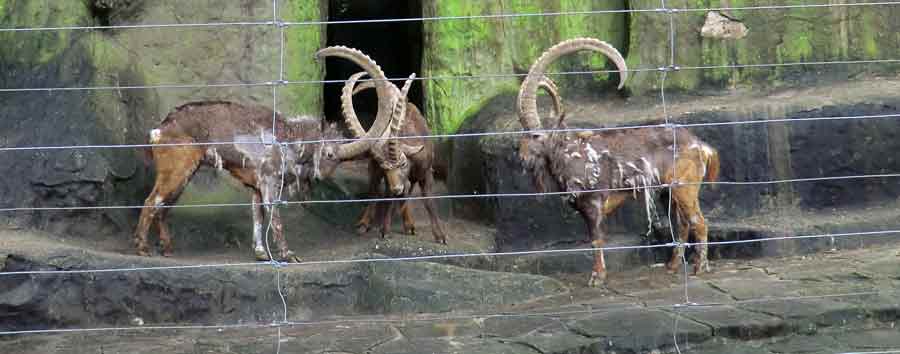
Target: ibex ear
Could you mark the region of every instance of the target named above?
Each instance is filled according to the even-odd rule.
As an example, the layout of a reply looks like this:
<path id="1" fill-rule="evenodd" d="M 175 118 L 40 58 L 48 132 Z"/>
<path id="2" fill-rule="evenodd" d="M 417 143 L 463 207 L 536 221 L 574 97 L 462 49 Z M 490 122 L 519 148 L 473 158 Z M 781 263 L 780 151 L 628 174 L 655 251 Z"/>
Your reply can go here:
<path id="1" fill-rule="evenodd" d="M 401 148 L 404 154 L 408 156 L 413 155 L 419 152 L 424 148 L 424 144 L 422 145 L 411 145 L 401 144 Z"/>

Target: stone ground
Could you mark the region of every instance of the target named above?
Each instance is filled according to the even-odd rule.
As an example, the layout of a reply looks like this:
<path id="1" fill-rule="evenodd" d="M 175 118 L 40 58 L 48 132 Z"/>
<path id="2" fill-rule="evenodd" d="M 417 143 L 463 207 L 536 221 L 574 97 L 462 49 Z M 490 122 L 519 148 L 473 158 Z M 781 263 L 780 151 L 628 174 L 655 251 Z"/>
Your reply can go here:
<path id="1" fill-rule="evenodd" d="M 278 327 L 268 325 L 272 322 L 229 321 L 249 328 L 153 329 L 154 323 L 123 325 L 129 329 L 98 332 L 17 335 L 0 337 L 0 349 L 5 353 L 275 353 L 277 344 L 281 353 L 676 353 L 831 353 L 900 350 L 900 330 L 895 325 L 900 316 L 900 254 L 895 247 L 887 245 L 848 251 L 835 251 L 803 256 L 773 257 L 742 261 L 714 261 L 714 273 L 683 279 L 681 274 L 669 275 L 656 264 L 612 274 L 607 289 L 584 288 L 584 274 L 565 274 L 543 281 L 553 283 L 546 289 L 525 295 L 514 304 L 501 303 L 487 308 L 453 303 L 462 297 L 447 296 L 449 312 L 398 311 L 378 315 L 328 316 L 281 326 L 281 342 L 277 342 Z M 511 283 L 478 284 L 464 280 L 468 292 Z M 685 302 L 685 285 L 690 296 Z M 440 277 L 436 271 L 428 277 Z"/>

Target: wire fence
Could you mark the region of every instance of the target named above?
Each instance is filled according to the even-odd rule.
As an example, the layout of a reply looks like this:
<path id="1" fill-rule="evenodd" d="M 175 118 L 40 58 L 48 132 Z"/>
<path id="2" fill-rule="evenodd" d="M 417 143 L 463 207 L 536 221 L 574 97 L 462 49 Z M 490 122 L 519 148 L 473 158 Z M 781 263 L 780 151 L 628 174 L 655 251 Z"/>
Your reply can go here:
<path id="1" fill-rule="evenodd" d="M 508 317 L 556 317 L 581 314 L 594 314 L 604 311 L 595 309 L 506 313 L 500 312 L 451 315 L 426 314 L 414 317 L 394 318 L 349 317 L 311 321 L 291 320 L 282 281 L 284 268 L 328 265 L 445 260 L 479 257 L 510 257 L 546 254 L 586 253 L 728 245 L 807 239 L 892 237 L 900 232 L 893 229 L 769 237 L 741 240 L 687 242 L 677 239 L 674 226 L 671 189 L 683 185 L 765 185 L 900 177 L 900 172 L 765 180 L 661 183 L 638 188 L 646 192 L 652 189 L 669 189 L 668 222 L 672 236 L 670 243 L 648 245 L 587 247 L 506 252 L 478 252 L 415 256 L 325 260 L 288 263 L 277 261 L 269 247 L 269 235 L 273 229 L 273 216 L 279 207 L 314 204 L 359 203 L 379 201 L 446 200 L 470 198 L 518 198 L 544 196 L 564 196 L 582 193 L 633 191 L 637 188 L 611 188 L 589 189 L 575 192 L 491 193 L 356 199 L 288 201 L 282 199 L 286 167 L 282 159 L 281 183 L 274 199 L 251 203 L 161 205 L 156 208 L 266 207 L 270 218 L 265 231 L 266 251 L 272 261 L 264 262 L 220 263 L 114 268 L 14 271 L 0 272 L 0 277 L 25 276 L 56 276 L 107 273 L 165 271 L 186 271 L 206 268 L 265 267 L 273 269 L 275 287 L 281 304 L 279 320 L 269 323 L 233 323 L 167 326 L 163 325 L 0 331 L 1 335 L 170 330 L 195 330 L 277 328 L 276 354 L 281 350 L 282 328 L 332 324 L 389 323 L 401 321 L 438 321 Z M 635 129 L 661 129 L 673 131 L 673 170 L 677 156 L 676 129 L 707 127 L 711 128 L 761 124 L 793 124 L 798 122 L 897 119 L 900 114 L 779 118 L 699 123 L 676 123 L 672 117 L 671 103 L 667 99 L 667 78 L 671 73 L 683 70 L 699 70 L 900 63 L 900 58 L 695 66 L 678 66 L 676 51 L 676 17 L 688 13 L 719 11 L 753 11 L 875 6 L 887 8 L 900 5 L 900 1 L 873 1 L 869 2 L 693 8 L 676 8 L 661 0 L 658 8 L 640 9 L 495 14 L 460 16 L 397 18 L 339 21 L 283 21 L 278 12 L 280 2 L 272 0 L 273 17 L 234 22 L 149 24 L 133 24 L 105 26 L 67 26 L 0 29 L 0 33 L 11 32 L 122 30 L 273 26 L 278 37 L 278 75 L 271 80 L 247 83 L 175 83 L 171 84 L 77 87 L 34 87 L 0 88 L 0 93 L 150 89 L 185 89 L 241 87 L 270 87 L 272 91 L 272 107 L 278 107 L 277 89 L 290 85 L 320 85 L 328 83 L 342 83 L 348 80 L 316 80 L 288 81 L 285 75 L 285 29 L 294 26 L 315 26 L 343 24 L 506 19 L 623 13 L 657 13 L 667 18 L 669 30 L 667 38 L 669 49 L 667 61 L 662 67 L 631 68 L 629 72 L 656 72 L 659 76 L 659 93 L 664 123 L 650 124 L 595 128 L 541 129 L 546 133 L 602 132 Z M 687 258 L 681 253 L 683 300 L 662 305 L 639 305 L 624 303 L 614 310 L 643 309 L 668 309 L 674 314 L 672 333 L 675 351 L 681 353 L 683 349 L 678 327 L 685 309 L 703 307 L 730 306 L 743 303 L 787 301 L 828 298 L 848 298 L 876 295 L 894 295 L 898 290 L 853 292 L 785 297 L 769 297 L 721 302 L 695 302 L 691 300 Z M 0 152 L 140 148 L 159 146 L 205 146 L 249 144 L 245 142 L 222 141 L 203 143 L 29 146 L 0 146 Z M 0 208 L 0 212 L 96 210 L 149 208 L 143 205 L 106 205 L 102 206 L 56 207 L 15 206 Z M 536 131 L 485 131 L 485 132 L 404 136 L 399 139 L 454 139 L 531 134 Z M 528 74 L 485 73 L 468 75 L 417 77 L 413 80 L 491 80 L 524 77 Z M 298 141 L 279 141 L 269 143 L 283 149 L 290 145 L 344 143 L 361 139 L 325 139 Z M 547 76 L 588 75 L 616 72 L 608 70 L 547 72 Z M 275 137 L 278 114 L 273 108 L 272 131 Z M 874 351 L 865 353 L 896 353 L 900 351 Z M 408 78 L 389 78 L 388 81 L 403 81 Z"/>

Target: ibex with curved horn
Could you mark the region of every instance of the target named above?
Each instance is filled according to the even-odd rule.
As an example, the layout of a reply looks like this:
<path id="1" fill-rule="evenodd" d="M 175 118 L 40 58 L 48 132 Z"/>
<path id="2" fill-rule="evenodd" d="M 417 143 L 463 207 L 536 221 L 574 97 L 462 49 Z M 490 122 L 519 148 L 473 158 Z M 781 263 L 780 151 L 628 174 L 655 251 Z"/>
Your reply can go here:
<path id="1" fill-rule="evenodd" d="M 532 175 L 537 189 L 542 192 L 546 191 L 544 179 L 550 176 L 562 191 L 573 193 L 567 198 L 585 220 L 592 245 L 599 249 L 605 242 L 601 222 L 630 196 L 636 197 L 638 191 L 643 191 L 648 210 L 652 205 L 652 186 L 661 183 L 672 185 L 672 201 L 678 225 L 678 239 L 686 243 L 692 230 L 698 242 L 707 242 L 707 226 L 699 204 L 700 181 L 712 181 L 717 178 L 719 166 L 718 154 L 715 150 L 685 129 L 672 130 L 655 128 L 640 128 L 593 132 L 541 132 L 541 120 L 537 112 L 536 93 L 540 86 L 553 98 L 556 113 L 559 117 L 556 128 L 565 128 L 565 117 L 556 87 L 544 74 L 547 67 L 557 59 L 565 55 L 586 50 L 602 53 L 614 63 L 620 72 L 620 89 L 627 78 L 627 69 L 624 58 L 614 47 L 600 40 L 589 38 L 578 38 L 561 42 L 545 51 L 531 68 L 519 91 L 517 106 L 519 119 L 525 130 L 533 132 L 521 138 L 519 144 L 519 157 Z M 589 286 L 599 286 L 605 282 L 606 270 L 602 249 L 595 253 Z M 708 271 L 707 245 L 698 245 L 695 250 L 693 274 Z M 666 266 L 673 272 L 679 268 L 684 251 L 683 247 L 677 247 Z"/>
<path id="2" fill-rule="evenodd" d="M 244 105 L 230 102 L 215 101 L 189 103 L 178 107 L 165 118 L 159 127 L 150 131 L 151 155 L 155 163 L 156 178 L 153 189 L 146 200 L 133 239 L 139 255 L 150 255 L 147 237 L 151 224 L 155 222 L 159 229 L 163 256 L 172 254 L 172 237 L 164 220 L 168 209 L 159 207 L 176 203 L 182 191 L 200 165 L 207 165 L 226 170 L 250 189 L 253 203 L 253 250 L 258 261 L 272 258 L 263 243 L 263 212 L 269 213 L 274 238 L 278 247 L 277 258 L 289 261 L 298 260 L 287 246 L 277 208 L 273 204 L 279 201 L 282 183 L 308 190 L 312 182 L 329 175 L 341 161 L 352 159 L 369 151 L 375 140 L 363 139 L 344 144 L 328 143 L 302 143 L 340 137 L 338 132 L 324 124 L 324 120 L 310 117 L 289 120 L 265 107 Z M 379 103 L 376 119 L 366 138 L 380 136 L 387 130 L 393 108 L 390 104 L 393 92 L 385 80 L 374 81 Z M 317 55 L 342 57 L 358 64 L 373 78 L 384 79 L 384 73 L 374 61 L 357 50 L 344 47 L 332 47 L 321 50 Z M 189 144 L 185 145 L 167 146 L 172 144 Z"/>
<path id="3" fill-rule="evenodd" d="M 395 97 L 395 107 L 389 131 L 384 134 L 390 139 L 372 146 L 369 167 L 369 196 L 379 196 L 378 188 L 383 178 L 385 182 L 386 195 L 400 197 L 411 195 L 414 187 L 419 184 L 422 196 L 430 196 L 433 184 L 434 143 L 429 139 L 420 137 L 430 135 L 426 120 L 418 108 L 407 100 L 407 95 L 413 74 L 401 90 L 392 84 Z M 368 73 L 360 72 L 351 76 L 342 90 L 342 113 L 352 133 L 357 136 L 362 135 L 362 129 L 354 126 L 358 121 L 353 106 L 352 96 L 366 89 L 374 87 L 374 81 L 368 81 L 356 86 L 358 80 Z M 370 229 L 371 219 L 377 215 L 381 217 L 381 237 L 385 236 L 389 229 L 393 212 L 397 203 L 371 203 L 367 205 L 357 224 L 358 233 L 365 233 Z M 435 242 L 446 244 L 446 237 L 437 214 L 433 199 L 423 200 L 430 218 Z M 404 229 L 407 234 L 415 235 L 415 224 L 408 201 L 401 200 L 399 209 L 404 222 Z M 400 139 L 396 137 L 419 137 L 417 138 Z"/>

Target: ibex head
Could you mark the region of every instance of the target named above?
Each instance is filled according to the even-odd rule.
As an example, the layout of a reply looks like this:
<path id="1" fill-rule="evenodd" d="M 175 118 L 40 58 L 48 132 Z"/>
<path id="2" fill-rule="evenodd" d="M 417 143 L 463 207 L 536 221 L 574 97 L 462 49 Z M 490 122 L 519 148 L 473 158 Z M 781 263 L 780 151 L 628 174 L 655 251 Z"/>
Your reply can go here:
<path id="1" fill-rule="evenodd" d="M 375 120 L 368 132 L 363 129 L 355 115 L 348 117 L 345 113 L 345 121 L 355 140 L 348 143 L 339 144 L 333 143 L 324 143 L 322 150 L 322 160 L 327 168 L 322 168 L 329 173 L 341 162 L 355 158 L 367 152 L 377 143 L 377 139 L 390 133 L 388 129 L 391 122 L 394 109 L 391 101 L 395 96 L 396 87 L 389 83 L 380 67 L 370 58 L 358 50 L 342 46 L 333 46 L 319 50 L 315 56 L 318 61 L 326 57 L 333 56 L 344 58 L 350 60 L 364 69 L 366 74 L 375 79 L 374 84 L 378 98 L 378 108 Z M 332 134 L 337 138 L 338 136 L 334 127 L 329 128 L 323 125 L 320 131 L 325 136 Z"/>
<path id="2" fill-rule="evenodd" d="M 403 194 L 409 186 L 409 173 L 410 169 L 407 156 L 417 153 L 423 149 L 425 145 L 412 145 L 404 143 L 400 138 L 407 113 L 408 101 L 408 92 L 415 77 L 413 73 L 405 82 L 401 90 L 391 83 L 393 95 L 390 100 L 391 107 L 390 128 L 384 132 L 379 140 L 373 144 L 370 150 L 372 156 L 384 172 L 390 194 L 395 196 Z M 346 83 L 342 92 L 342 114 L 356 137 L 362 134 L 362 129 L 354 130 L 352 122 L 358 122 L 353 105 L 352 96 L 366 89 L 374 87 L 377 81 L 368 81 L 356 86 L 358 80 L 368 73 L 360 72 L 351 76 Z"/>
<path id="3" fill-rule="evenodd" d="M 521 85 L 517 101 L 517 109 L 520 122 L 527 132 L 520 140 L 518 153 L 524 165 L 533 175 L 535 185 L 540 192 L 545 192 L 544 177 L 547 175 L 552 151 L 556 146 L 550 133 L 540 131 L 543 127 L 537 111 L 537 89 L 542 88 L 553 98 L 554 114 L 558 116 L 556 129 L 565 128 L 565 114 L 557 87 L 552 80 L 545 76 L 545 72 L 548 66 L 560 57 L 575 52 L 587 50 L 600 52 L 609 58 L 620 71 L 620 83 L 618 88 L 622 88 L 627 77 L 627 67 L 624 59 L 616 49 L 607 43 L 593 38 L 577 38 L 565 41 L 553 46 L 543 53 L 532 66 L 527 76 Z"/>

